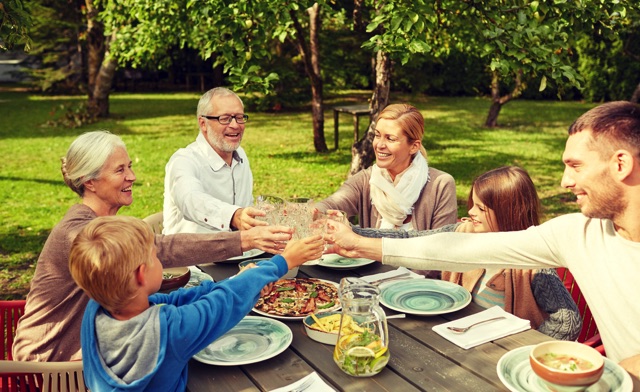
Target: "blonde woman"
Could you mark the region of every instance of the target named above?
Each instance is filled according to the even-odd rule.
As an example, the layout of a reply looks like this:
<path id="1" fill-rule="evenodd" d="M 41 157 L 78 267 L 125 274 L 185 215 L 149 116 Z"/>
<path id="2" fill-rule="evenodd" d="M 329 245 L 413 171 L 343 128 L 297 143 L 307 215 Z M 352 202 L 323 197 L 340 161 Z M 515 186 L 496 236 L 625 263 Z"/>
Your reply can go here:
<path id="1" fill-rule="evenodd" d="M 427 152 L 421 144 L 424 133 L 424 118 L 416 108 L 407 104 L 393 104 L 386 107 L 380 114 L 377 120 L 373 147 L 376 157 L 376 163 L 371 167 L 356 174 L 350 178 L 332 195 L 315 205 L 321 211 L 332 209 L 344 211 L 349 217 L 357 216 L 360 227 L 394 229 L 417 230 L 435 229 L 445 225 L 455 223 L 457 218 L 457 204 L 454 178 L 450 175 L 427 165 Z"/>

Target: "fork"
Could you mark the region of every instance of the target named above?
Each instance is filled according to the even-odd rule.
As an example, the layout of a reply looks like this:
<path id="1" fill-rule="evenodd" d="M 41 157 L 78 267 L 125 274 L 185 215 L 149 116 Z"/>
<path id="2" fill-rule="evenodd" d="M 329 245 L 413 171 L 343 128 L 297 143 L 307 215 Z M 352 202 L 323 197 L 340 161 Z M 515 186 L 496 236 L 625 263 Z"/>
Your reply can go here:
<path id="1" fill-rule="evenodd" d="M 308 389 L 314 383 L 315 379 L 311 377 L 309 377 L 306 381 L 294 389 L 291 390 L 291 392 L 302 392 Z"/>
<path id="2" fill-rule="evenodd" d="M 370 284 L 374 285 L 378 285 L 381 283 L 396 280 L 410 279 L 410 274 L 409 272 L 405 272 L 400 274 L 385 278 L 380 279 L 370 282 Z"/>
<path id="3" fill-rule="evenodd" d="M 503 316 L 499 316 L 501 317 L 497 317 L 480 321 L 463 328 L 464 327 L 455 327 L 449 326 L 446 328 L 456 333 L 464 333 L 474 326 L 485 323 L 501 319 L 505 319 L 507 317 Z"/>

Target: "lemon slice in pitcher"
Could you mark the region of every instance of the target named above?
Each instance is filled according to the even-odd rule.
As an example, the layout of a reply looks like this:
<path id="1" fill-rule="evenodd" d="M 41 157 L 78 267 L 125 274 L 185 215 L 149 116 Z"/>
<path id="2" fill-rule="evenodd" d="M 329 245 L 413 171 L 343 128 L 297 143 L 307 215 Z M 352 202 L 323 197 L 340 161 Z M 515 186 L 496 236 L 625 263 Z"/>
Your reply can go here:
<path id="1" fill-rule="evenodd" d="M 361 358 L 366 357 L 375 357 L 375 353 L 372 349 L 365 347 L 359 346 L 349 349 L 345 354 L 346 356 L 357 357 Z"/>

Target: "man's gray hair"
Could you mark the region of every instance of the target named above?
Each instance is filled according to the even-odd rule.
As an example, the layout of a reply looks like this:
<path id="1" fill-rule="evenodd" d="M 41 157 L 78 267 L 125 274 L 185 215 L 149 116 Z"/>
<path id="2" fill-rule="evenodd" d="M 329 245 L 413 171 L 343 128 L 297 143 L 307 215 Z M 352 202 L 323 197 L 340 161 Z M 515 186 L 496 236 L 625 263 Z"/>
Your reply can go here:
<path id="1" fill-rule="evenodd" d="M 210 90 L 203 94 L 198 103 L 197 108 L 197 117 L 200 117 L 202 115 L 207 115 L 208 113 L 210 103 L 213 99 L 218 97 L 235 96 L 240 102 L 244 106 L 243 102 L 238 95 L 234 92 L 224 87 L 217 87 Z"/>

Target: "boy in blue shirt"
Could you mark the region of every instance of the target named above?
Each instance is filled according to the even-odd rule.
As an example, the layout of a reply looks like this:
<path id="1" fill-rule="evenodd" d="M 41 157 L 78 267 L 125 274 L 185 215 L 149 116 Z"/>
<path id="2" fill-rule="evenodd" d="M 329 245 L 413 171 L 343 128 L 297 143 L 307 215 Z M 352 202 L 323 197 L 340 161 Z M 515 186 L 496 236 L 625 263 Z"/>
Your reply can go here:
<path id="1" fill-rule="evenodd" d="M 177 290 L 169 294 L 157 294 L 162 282 L 162 266 L 156 255 L 153 232 L 146 223 L 136 218 L 121 216 L 97 217 L 84 228 L 74 241 L 71 249 L 69 267 L 74 280 L 91 297 L 83 318 L 81 336 L 85 382 L 92 391 L 185 391 L 187 381 L 187 364 L 191 357 L 237 324 L 254 306 L 263 287 L 277 280 L 290 269 L 321 256 L 324 248 L 322 237 L 317 236 L 289 242 L 283 253 L 230 279 L 217 283 L 206 281 L 198 287 Z"/>

